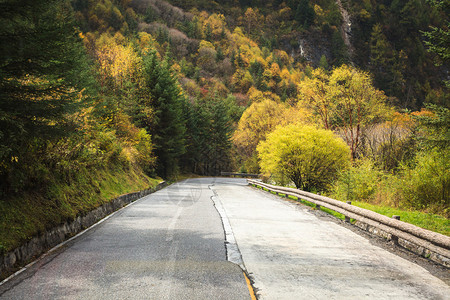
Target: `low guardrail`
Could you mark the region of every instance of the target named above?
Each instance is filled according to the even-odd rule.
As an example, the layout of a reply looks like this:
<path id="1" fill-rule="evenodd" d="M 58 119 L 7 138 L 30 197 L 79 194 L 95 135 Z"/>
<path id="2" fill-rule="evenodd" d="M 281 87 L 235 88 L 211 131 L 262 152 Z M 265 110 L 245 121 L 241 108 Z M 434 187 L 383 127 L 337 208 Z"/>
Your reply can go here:
<path id="1" fill-rule="evenodd" d="M 405 222 L 376 213 L 372 211 L 357 207 L 334 199 L 296 189 L 270 185 L 257 180 L 248 179 L 248 183 L 253 186 L 263 188 L 275 193 L 298 198 L 313 203 L 317 206 L 322 206 L 339 213 L 345 216 L 348 222 L 351 218 L 385 232 L 390 235 L 390 239 L 397 243 L 402 239 L 402 245 L 411 250 L 421 255 L 450 268 L 450 237 L 442 234 L 427 230 Z"/>
<path id="2" fill-rule="evenodd" d="M 260 174 L 255 174 L 243 173 L 225 172 L 221 172 L 221 176 L 239 177 L 246 178 L 259 178 L 260 176 Z"/>

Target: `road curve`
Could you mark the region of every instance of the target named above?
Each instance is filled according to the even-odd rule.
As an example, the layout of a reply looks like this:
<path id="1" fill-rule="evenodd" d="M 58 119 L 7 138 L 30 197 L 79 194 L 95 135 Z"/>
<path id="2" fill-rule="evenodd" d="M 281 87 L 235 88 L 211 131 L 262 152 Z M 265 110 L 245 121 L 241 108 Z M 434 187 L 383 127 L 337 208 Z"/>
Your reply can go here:
<path id="1" fill-rule="evenodd" d="M 251 275 L 259 299 L 449 299 L 450 287 L 421 267 L 372 244 L 367 239 L 332 221 L 318 217 L 302 206 L 293 204 L 271 194 L 248 186 L 244 179 L 203 178 L 186 180 L 143 198 L 39 261 L 24 272 L 0 286 L 0 299 L 246 299 L 250 299 L 248 287 L 239 265 Z"/>

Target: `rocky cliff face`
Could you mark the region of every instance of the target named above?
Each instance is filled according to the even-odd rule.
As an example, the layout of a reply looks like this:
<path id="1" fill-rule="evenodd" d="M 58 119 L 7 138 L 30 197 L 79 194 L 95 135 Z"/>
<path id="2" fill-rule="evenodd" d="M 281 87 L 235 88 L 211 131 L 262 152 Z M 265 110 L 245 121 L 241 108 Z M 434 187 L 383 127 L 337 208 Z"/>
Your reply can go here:
<path id="1" fill-rule="evenodd" d="M 349 13 L 348 12 L 342 4 L 341 0 L 336 0 L 336 2 L 338 6 L 342 16 L 343 21 L 342 24 L 340 28 L 340 32 L 343 40 L 348 50 L 348 55 L 351 63 L 354 50 L 351 41 L 351 35 L 352 25 Z"/>
<path id="2" fill-rule="evenodd" d="M 314 66 L 318 66 L 322 55 L 326 57 L 328 61 L 332 61 L 333 57 L 331 50 L 330 36 L 325 36 L 317 31 L 313 31 L 300 35 L 298 38 L 298 46 L 297 53 L 299 57 L 301 57 L 307 61 L 312 62 Z"/>
<path id="3" fill-rule="evenodd" d="M 322 30 L 311 28 L 309 30 L 299 33 L 297 32 L 295 36 L 291 35 L 284 37 L 280 42 L 281 48 L 285 50 L 293 57 L 298 60 L 303 60 L 312 63 L 313 67 L 317 67 L 322 56 L 326 57 L 329 63 L 335 62 L 340 58 L 337 56 L 345 56 L 347 62 L 353 65 L 353 61 L 354 47 L 351 42 L 352 34 L 352 23 L 350 14 L 341 0 L 336 0 L 336 4 L 339 8 L 341 14 L 342 22 L 336 33 L 331 30 Z"/>

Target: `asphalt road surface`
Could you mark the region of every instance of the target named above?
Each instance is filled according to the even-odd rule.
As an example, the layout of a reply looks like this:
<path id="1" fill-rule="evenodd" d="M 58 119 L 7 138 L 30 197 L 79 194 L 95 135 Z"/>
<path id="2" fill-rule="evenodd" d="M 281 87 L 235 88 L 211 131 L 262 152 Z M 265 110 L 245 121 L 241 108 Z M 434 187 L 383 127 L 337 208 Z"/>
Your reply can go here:
<path id="1" fill-rule="evenodd" d="M 307 209 L 246 185 L 246 181 L 241 179 L 203 178 L 183 181 L 139 200 L 42 259 L 22 273 L 0 286 L 0 299 L 252 299 L 241 267 L 250 274 L 259 299 L 450 299 L 450 287 L 421 267 L 372 244 L 367 239 L 336 223 L 319 218 Z"/>
<path id="2" fill-rule="evenodd" d="M 275 195 L 250 187 L 239 186 L 235 181 L 217 181 L 213 188 L 216 192 L 218 200 L 223 206 L 241 254 L 244 265 L 254 281 L 259 299 L 409 299 L 450 299 L 450 287 L 444 282 L 433 276 L 425 269 L 413 263 L 372 244 L 369 240 L 331 220 L 331 218 L 319 218 L 304 206 L 293 204 Z"/>
<path id="3" fill-rule="evenodd" d="M 211 200 L 213 193 L 208 186 L 213 180 L 187 180 L 147 196 L 115 214 L 115 215 L 73 241 L 55 253 L 47 257 L 0 288 L 0 299 L 168 299 L 251 299 L 244 275 L 240 267 L 226 260 L 226 253 L 224 245 L 224 233 L 221 219 Z"/>

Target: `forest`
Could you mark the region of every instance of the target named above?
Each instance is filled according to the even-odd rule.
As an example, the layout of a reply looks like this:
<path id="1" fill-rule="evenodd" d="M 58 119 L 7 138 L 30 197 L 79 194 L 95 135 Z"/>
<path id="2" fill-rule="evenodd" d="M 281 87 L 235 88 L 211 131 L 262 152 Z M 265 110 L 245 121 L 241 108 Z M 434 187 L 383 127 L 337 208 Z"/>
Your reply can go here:
<path id="1" fill-rule="evenodd" d="M 190 1 L 133 0 L 3 0 L 0 5 L 0 227 L 9 229 L 0 231 L 0 251 L 8 251 L 33 235 L 98 206 L 115 196 L 153 185 L 162 179 L 175 180 L 183 174 L 218 176 L 221 171 L 260 173 L 266 181 L 322 193 L 343 201 L 352 200 L 369 204 L 422 212 L 443 220 L 446 228 L 434 229 L 449 234 L 450 199 L 449 104 L 449 2 L 436 0 L 276 0 Z"/>

